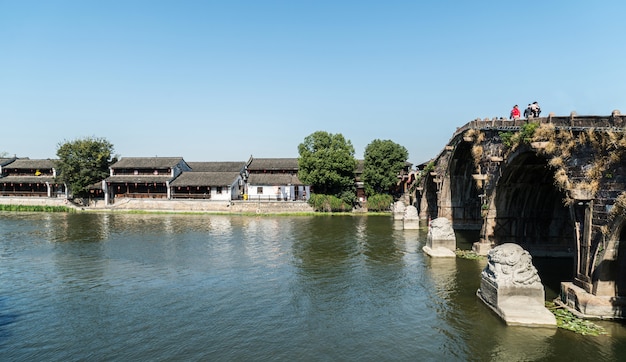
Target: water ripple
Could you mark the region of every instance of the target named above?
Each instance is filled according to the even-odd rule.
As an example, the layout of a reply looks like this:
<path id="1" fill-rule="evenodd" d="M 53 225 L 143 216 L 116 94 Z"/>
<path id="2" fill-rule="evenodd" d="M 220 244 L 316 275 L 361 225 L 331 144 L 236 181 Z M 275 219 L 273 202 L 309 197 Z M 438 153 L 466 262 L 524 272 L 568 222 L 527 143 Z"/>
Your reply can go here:
<path id="1" fill-rule="evenodd" d="M 360 361 L 467 360 L 514 359 L 515 353 L 528 359 L 589 354 L 609 359 L 624 355 L 623 326 L 611 332 L 618 336 L 605 340 L 580 340 L 562 332 L 549 337 L 507 328 L 475 296 L 481 265 L 477 261 L 431 259 L 421 252 L 425 235 L 419 231 L 396 230 L 388 217 L 294 217 L 265 218 L 194 215 L 131 215 L 105 214 L 56 215 L 36 214 L 0 214 L 0 360 L 93 361 L 124 360 L 175 361 L 201 360 L 316 361 L 356 360 Z M 522 350 L 526 342 L 536 353 Z"/>

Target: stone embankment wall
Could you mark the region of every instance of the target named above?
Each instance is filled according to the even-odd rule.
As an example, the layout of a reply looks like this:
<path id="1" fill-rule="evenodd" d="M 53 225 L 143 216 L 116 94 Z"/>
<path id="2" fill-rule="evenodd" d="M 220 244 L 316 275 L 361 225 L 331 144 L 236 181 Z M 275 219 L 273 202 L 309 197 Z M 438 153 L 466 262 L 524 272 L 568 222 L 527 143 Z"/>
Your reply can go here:
<path id="1" fill-rule="evenodd" d="M 94 204 L 93 201 L 89 208 L 117 210 L 135 210 L 158 211 L 189 212 L 211 212 L 234 213 L 285 213 L 312 212 L 314 211 L 308 203 L 300 201 L 292 202 L 288 201 L 274 202 L 231 201 L 186 200 L 151 200 L 126 198 L 120 199 L 118 197 L 113 205 L 105 206 L 103 201 L 99 201 Z M 102 202 L 102 206 L 98 205 Z"/>
<path id="2" fill-rule="evenodd" d="M 104 200 L 91 200 L 88 206 L 76 205 L 62 198 L 26 197 L 1 197 L 0 204 L 8 205 L 63 206 L 74 207 L 86 210 L 97 210 L 152 211 L 175 212 L 205 212 L 228 213 L 251 213 L 268 214 L 314 212 L 313 208 L 305 202 L 301 201 L 262 202 L 244 201 L 225 201 L 189 200 L 144 199 L 118 198 L 113 205 L 105 205 Z"/>
<path id="3" fill-rule="evenodd" d="M 71 203 L 67 202 L 65 198 L 59 198 L 37 197 L 0 197 L 0 204 L 5 205 L 16 205 L 39 206 L 71 206 Z"/>
<path id="4" fill-rule="evenodd" d="M 206 212 L 229 213 L 251 213 L 268 214 L 291 213 L 314 212 L 313 208 L 305 202 L 301 201 L 262 202 L 244 201 L 230 201 L 186 200 L 144 199 L 118 198 L 113 205 L 105 205 L 104 200 L 91 200 L 89 206 L 76 205 L 62 198 L 26 197 L 1 197 L 0 204 L 9 205 L 52 206 L 63 206 L 74 207 L 86 210 L 97 210 L 152 211 L 175 212 Z"/>

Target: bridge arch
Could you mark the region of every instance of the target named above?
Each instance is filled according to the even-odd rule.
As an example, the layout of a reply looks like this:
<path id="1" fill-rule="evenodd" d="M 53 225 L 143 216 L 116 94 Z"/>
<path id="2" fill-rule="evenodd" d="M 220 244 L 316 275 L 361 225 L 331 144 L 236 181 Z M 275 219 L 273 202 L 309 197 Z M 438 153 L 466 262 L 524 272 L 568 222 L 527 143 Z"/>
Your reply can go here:
<path id="1" fill-rule="evenodd" d="M 471 152 L 471 143 L 465 142 L 461 142 L 456 147 L 453 154 L 450 159 L 447 171 L 448 175 L 445 181 L 446 185 L 441 189 L 449 195 L 442 195 L 442 199 L 447 199 L 450 206 L 449 216 L 455 229 L 465 230 L 472 229 L 480 229 L 483 221 L 481 215 L 481 197 L 482 191 L 475 182 L 473 176 L 476 172 Z"/>
<path id="2" fill-rule="evenodd" d="M 626 215 L 618 215 L 608 228 L 613 230 L 607 236 L 606 249 L 600 251 L 597 266 L 594 271 L 596 283 L 594 289 L 596 295 L 626 297 Z"/>
<path id="3" fill-rule="evenodd" d="M 434 219 L 439 217 L 439 190 L 441 186 L 440 179 L 435 176 L 428 174 L 426 174 L 423 184 L 423 189 L 421 193 L 419 208 L 420 216 L 424 219 Z"/>
<path id="4" fill-rule="evenodd" d="M 614 278 L 616 281 L 616 286 L 615 295 L 619 297 L 626 297 L 626 219 L 621 224 L 621 230 L 619 234 L 619 238 L 617 242 L 617 263 Z"/>
<path id="5" fill-rule="evenodd" d="M 502 167 L 501 174 L 492 193 L 490 210 L 484 225 L 487 238 L 493 241 L 496 245 L 508 242 L 517 243 L 530 252 L 532 256 L 567 257 L 574 257 L 576 253 L 576 233 L 570 209 L 564 202 L 566 196 L 565 192 L 557 188 L 554 183 L 555 171 L 549 167 L 547 159 L 539 155 L 531 149 L 527 148 L 519 150 L 508 158 L 507 163 Z"/>
<path id="6" fill-rule="evenodd" d="M 472 245 L 472 249 L 483 256 L 495 245 L 510 242 L 517 243 L 544 262 L 559 265 L 560 294 L 563 304 L 584 314 L 610 318 L 626 318 L 626 116 L 615 110 L 608 116 L 579 116 L 573 112 L 568 116 L 550 116 L 531 120 L 477 119 L 457 128 L 441 153 L 428 166 L 430 177 L 422 178 L 421 206 L 420 217 L 446 217 L 452 222 L 455 229 L 463 229 L 473 222 L 481 226 L 479 240 Z M 529 123 L 538 124 L 538 128 L 527 127 Z M 480 219 L 474 216 L 476 212 L 481 214 Z"/>

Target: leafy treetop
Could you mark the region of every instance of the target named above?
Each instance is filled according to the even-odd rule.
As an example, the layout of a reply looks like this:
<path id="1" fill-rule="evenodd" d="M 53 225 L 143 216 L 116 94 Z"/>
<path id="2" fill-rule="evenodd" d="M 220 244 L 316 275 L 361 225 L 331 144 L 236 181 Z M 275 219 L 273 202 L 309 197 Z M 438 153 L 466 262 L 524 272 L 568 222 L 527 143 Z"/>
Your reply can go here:
<path id="1" fill-rule="evenodd" d="M 364 155 L 363 178 L 366 193 L 369 196 L 376 194 L 387 194 L 391 192 L 398 181 L 397 177 L 399 172 L 404 168 L 408 157 L 408 152 L 406 148 L 390 140 L 382 140 L 376 139 L 366 146 Z"/>
<path id="2" fill-rule="evenodd" d="M 57 155 L 59 159 L 58 168 L 61 180 L 66 183 L 74 197 L 79 197 L 87 195 L 88 187 L 94 183 L 102 180 L 108 176 L 109 172 L 109 166 L 116 160 L 112 159 L 113 155 L 113 146 L 110 142 L 103 138 L 86 137 L 88 138 L 78 139 L 71 141 L 66 141 L 58 144 Z"/>
<path id="3" fill-rule="evenodd" d="M 349 140 L 345 139 L 342 134 L 333 134 L 323 131 L 317 131 L 306 137 L 302 143 L 298 146 L 299 154 L 298 164 L 299 168 L 298 176 L 301 181 L 312 186 L 316 193 L 337 196 L 350 203 L 354 202 L 354 172 L 356 168 L 356 161 L 354 157 L 354 148 Z"/>

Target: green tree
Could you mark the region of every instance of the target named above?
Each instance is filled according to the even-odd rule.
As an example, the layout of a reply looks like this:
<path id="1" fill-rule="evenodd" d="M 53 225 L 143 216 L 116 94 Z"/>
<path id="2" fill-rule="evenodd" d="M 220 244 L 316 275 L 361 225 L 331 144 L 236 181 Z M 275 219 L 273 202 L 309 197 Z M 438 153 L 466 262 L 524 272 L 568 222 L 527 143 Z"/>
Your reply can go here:
<path id="1" fill-rule="evenodd" d="M 376 139 L 367 145 L 364 153 L 363 178 L 366 194 L 369 196 L 377 194 L 389 194 L 392 189 L 397 183 L 397 177 L 399 172 L 403 169 L 408 158 L 408 152 L 406 148 L 390 140 L 382 140 Z"/>
<path id="2" fill-rule="evenodd" d="M 94 183 L 102 180 L 109 175 L 109 166 L 115 161 L 113 158 L 113 145 L 104 138 L 98 138 L 89 137 L 81 139 L 59 143 L 56 153 L 59 159 L 58 167 L 59 175 L 58 177 L 67 185 L 74 197 L 80 197 L 85 196 L 88 192 L 88 187 Z"/>
<path id="3" fill-rule="evenodd" d="M 356 160 L 354 156 L 354 148 L 349 140 L 345 139 L 342 134 L 333 134 L 323 131 L 317 131 L 306 137 L 298 147 L 299 153 L 298 165 L 299 169 L 298 175 L 301 181 L 312 186 L 315 193 L 336 196 L 352 205 L 356 199 L 354 173 L 356 166 Z"/>

